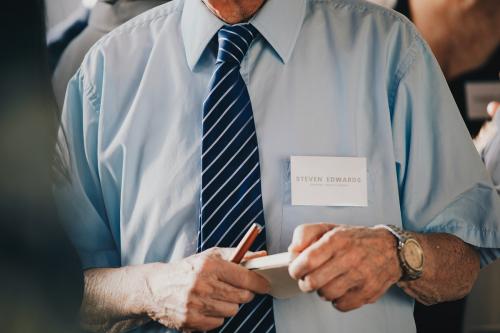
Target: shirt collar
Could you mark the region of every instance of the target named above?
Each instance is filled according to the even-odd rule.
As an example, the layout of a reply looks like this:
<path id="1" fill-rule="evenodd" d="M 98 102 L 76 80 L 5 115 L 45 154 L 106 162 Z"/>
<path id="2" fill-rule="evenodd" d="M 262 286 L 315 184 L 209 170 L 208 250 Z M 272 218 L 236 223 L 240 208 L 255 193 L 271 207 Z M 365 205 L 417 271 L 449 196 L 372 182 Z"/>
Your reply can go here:
<path id="1" fill-rule="evenodd" d="M 268 0 L 259 11 L 250 21 L 254 26 L 273 48 L 279 56 L 282 62 L 285 63 L 289 60 L 301 29 L 305 14 L 306 4 L 306 0 Z M 195 67 L 212 38 L 225 23 L 219 19 L 203 4 L 202 0 L 185 0 L 181 24 L 182 34 L 188 65 L 192 71 Z"/>

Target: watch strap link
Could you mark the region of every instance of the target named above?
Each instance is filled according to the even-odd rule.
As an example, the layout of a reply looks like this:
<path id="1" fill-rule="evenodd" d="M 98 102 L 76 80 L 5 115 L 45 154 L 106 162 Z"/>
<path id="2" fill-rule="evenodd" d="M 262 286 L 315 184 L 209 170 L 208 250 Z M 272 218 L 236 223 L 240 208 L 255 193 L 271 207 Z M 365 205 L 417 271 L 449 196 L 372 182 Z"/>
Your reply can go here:
<path id="1" fill-rule="evenodd" d="M 418 279 L 421 275 L 423 271 L 418 271 L 409 266 L 402 252 L 403 248 L 405 244 L 409 239 L 415 241 L 411 234 L 398 227 L 394 225 L 385 225 L 381 224 L 374 227 L 375 228 L 380 228 L 384 229 L 388 231 L 396 237 L 398 241 L 398 245 L 397 248 L 399 261 L 403 272 L 402 280 L 413 280 Z"/>
<path id="2" fill-rule="evenodd" d="M 388 230 L 391 233 L 398 239 L 400 243 L 404 243 L 408 238 L 411 238 L 411 234 L 410 234 L 402 229 L 394 225 L 388 225 L 380 224 L 373 227 L 376 228 L 380 228 Z"/>

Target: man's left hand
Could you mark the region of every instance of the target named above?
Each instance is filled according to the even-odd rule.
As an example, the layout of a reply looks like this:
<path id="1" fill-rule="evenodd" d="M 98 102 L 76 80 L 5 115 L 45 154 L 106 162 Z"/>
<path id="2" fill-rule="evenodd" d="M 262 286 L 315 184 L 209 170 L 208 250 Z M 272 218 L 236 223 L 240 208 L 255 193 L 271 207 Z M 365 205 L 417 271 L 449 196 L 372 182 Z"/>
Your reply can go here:
<path id="1" fill-rule="evenodd" d="M 341 311 L 349 311 L 359 308 L 364 305 L 376 302 L 392 285 L 400 280 L 402 274 L 397 256 L 396 243 L 395 237 L 386 230 L 382 229 L 328 224 L 311 224 L 298 226 L 294 232 L 292 243 L 289 248 L 289 252 L 296 254 L 296 259 L 289 265 L 289 272 L 292 277 L 298 280 L 300 289 L 305 292 L 311 292 L 315 291 L 324 299 L 333 303 L 336 308 Z"/>

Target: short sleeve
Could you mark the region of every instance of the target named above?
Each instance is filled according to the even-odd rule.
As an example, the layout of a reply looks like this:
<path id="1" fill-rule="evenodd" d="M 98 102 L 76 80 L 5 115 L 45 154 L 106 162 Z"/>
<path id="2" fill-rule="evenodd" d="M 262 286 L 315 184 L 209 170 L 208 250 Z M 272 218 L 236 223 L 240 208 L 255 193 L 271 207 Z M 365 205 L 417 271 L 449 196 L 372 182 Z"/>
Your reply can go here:
<path id="1" fill-rule="evenodd" d="M 397 167 L 401 209 L 404 228 L 415 232 L 432 233 L 449 233 L 480 249 L 482 264 L 486 265 L 500 255 L 500 224 L 500 201 L 489 175 L 474 146 L 461 117 L 440 68 L 425 42 L 417 37 L 411 46 L 397 73 L 398 77 L 392 94 L 393 100 L 391 112 L 394 148 Z"/>
<path id="2" fill-rule="evenodd" d="M 90 268 L 113 267 L 120 266 L 120 258 L 118 248 L 119 241 L 113 237 L 107 217 L 99 179 L 97 145 L 98 141 L 99 115 L 96 105 L 96 98 L 91 85 L 85 83 L 83 74 L 80 70 L 68 84 L 66 98 L 61 120 L 62 124 L 60 135 L 61 158 L 67 169 L 67 174 L 58 181 L 55 187 L 55 195 L 59 211 L 65 227 L 71 239 L 81 258 L 84 269 Z"/>

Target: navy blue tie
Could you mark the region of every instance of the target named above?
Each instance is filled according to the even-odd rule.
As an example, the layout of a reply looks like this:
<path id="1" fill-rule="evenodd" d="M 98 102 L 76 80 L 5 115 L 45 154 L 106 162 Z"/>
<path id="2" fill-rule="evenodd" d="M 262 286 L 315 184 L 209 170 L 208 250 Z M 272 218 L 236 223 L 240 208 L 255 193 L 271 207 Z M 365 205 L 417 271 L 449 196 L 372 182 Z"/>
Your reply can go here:
<path id="1" fill-rule="evenodd" d="M 203 106 L 202 171 L 201 210 L 198 243 L 198 252 L 214 247 L 235 247 L 253 223 L 265 226 L 261 189 L 259 156 L 258 145 L 250 97 L 245 83 L 240 73 L 240 65 L 254 39 L 259 33 L 250 23 L 222 27 L 218 33 L 218 53 L 215 71 L 209 85 L 209 92 Z M 226 320 L 223 326 L 212 332 L 249 333 L 262 333 L 275 332 L 272 297 L 268 296 L 256 296 L 252 302 L 241 306 L 237 315 Z M 266 249 L 265 228 L 258 237 L 251 250 L 257 251 Z"/>

